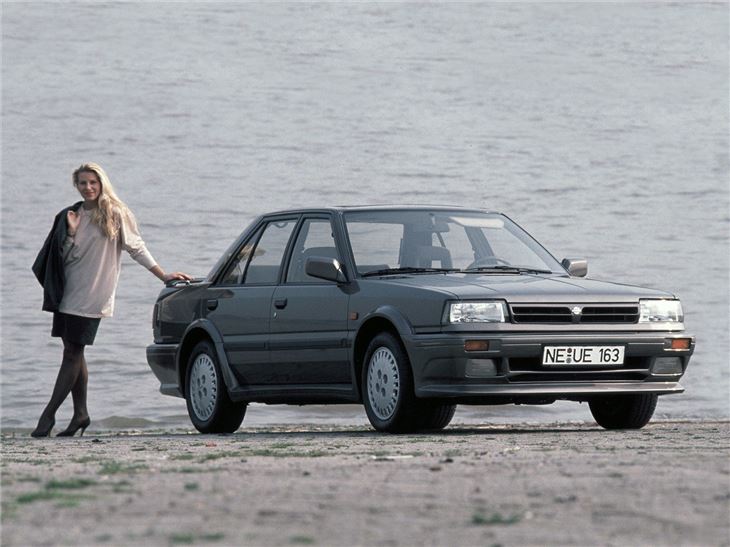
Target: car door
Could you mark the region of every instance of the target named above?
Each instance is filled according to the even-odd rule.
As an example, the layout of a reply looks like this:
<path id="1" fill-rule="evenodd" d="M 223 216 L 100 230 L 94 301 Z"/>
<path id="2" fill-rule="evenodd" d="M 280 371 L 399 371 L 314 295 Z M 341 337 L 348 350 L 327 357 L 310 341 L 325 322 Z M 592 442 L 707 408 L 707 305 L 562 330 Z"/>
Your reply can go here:
<path id="1" fill-rule="evenodd" d="M 214 323 L 223 338 L 223 345 L 229 362 L 242 386 L 279 383 L 279 379 L 270 367 L 269 334 L 272 296 L 280 277 L 282 265 L 288 243 L 297 223 L 298 217 L 275 218 L 263 225 L 240 248 L 218 283 L 210 288 L 203 306 L 207 319 Z"/>
<path id="2" fill-rule="evenodd" d="M 312 277 L 306 274 L 305 267 L 307 258 L 315 256 L 338 259 L 342 263 L 342 255 L 336 244 L 331 219 L 328 215 L 303 217 L 291 248 L 284 282 L 274 290 L 270 327 L 271 364 L 279 376 L 291 384 L 348 384 L 352 382 L 347 345 L 347 333 L 348 293 L 336 283 Z"/>

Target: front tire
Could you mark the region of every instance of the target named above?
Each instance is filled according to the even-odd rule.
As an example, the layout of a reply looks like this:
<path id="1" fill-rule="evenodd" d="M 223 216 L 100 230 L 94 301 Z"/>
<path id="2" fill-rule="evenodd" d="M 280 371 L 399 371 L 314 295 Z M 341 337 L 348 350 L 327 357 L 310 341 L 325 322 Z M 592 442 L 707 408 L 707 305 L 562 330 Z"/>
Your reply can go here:
<path id="1" fill-rule="evenodd" d="M 246 413 L 246 404 L 232 402 L 229 396 L 223 378 L 215 349 L 209 341 L 201 341 L 194 348 L 188 361 L 185 388 L 185 395 L 189 417 L 197 430 L 202 433 L 234 433 L 240 426 Z"/>
<path id="2" fill-rule="evenodd" d="M 455 413 L 457 405 L 453 404 L 442 404 L 438 403 L 434 404 L 422 403 L 419 414 L 416 419 L 418 430 L 424 430 L 437 431 L 445 428 L 451 421 Z"/>
<path id="3" fill-rule="evenodd" d="M 597 423 L 606 429 L 639 429 L 645 426 L 650 420 L 655 410 L 658 399 L 658 394 L 636 394 L 598 397 L 588 402 L 592 414 Z"/>
<path id="4" fill-rule="evenodd" d="M 414 413 L 417 403 L 414 393 L 412 373 L 408 357 L 399 340 L 390 333 L 383 332 L 373 338 L 367 348 L 362 374 L 363 401 L 369 421 L 376 430 L 391 433 L 403 433 L 417 429 Z"/>

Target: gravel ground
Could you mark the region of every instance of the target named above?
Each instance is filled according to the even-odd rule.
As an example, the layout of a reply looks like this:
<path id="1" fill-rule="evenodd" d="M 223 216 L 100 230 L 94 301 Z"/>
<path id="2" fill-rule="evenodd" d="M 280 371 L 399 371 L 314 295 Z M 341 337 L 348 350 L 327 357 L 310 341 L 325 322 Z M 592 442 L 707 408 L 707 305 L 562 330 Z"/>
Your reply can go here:
<path id="1" fill-rule="evenodd" d="M 2 546 L 53 545 L 545 545 L 730 545 L 730 422 L 656 422 L 639 431 L 610 432 L 589 424 L 478 426 L 454 424 L 440 434 L 391 436 L 360 427 L 283 426 L 242 430 L 231 436 L 209 436 L 185 432 L 101 432 L 75 439 L 30 439 L 25 432 L 4 432 L 2 438 Z"/>

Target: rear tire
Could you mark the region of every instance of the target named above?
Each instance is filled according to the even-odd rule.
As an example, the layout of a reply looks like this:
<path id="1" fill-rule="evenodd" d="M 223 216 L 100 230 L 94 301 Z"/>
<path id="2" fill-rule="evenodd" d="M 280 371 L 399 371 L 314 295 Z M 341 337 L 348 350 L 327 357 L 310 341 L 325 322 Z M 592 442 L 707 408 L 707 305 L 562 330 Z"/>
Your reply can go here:
<path id="1" fill-rule="evenodd" d="M 202 433 L 234 433 L 240 426 L 246 413 L 246 404 L 233 402 L 229 396 L 223 378 L 215 349 L 209 341 L 201 341 L 194 348 L 188 361 L 185 388 L 185 395 L 189 417 L 198 431 Z"/>
<path id="2" fill-rule="evenodd" d="M 658 399 L 658 394 L 636 394 L 598 397 L 588 402 L 592 414 L 597 423 L 606 429 L 639 429 L 645 426 L 650 420 L 655 410 Z"/>

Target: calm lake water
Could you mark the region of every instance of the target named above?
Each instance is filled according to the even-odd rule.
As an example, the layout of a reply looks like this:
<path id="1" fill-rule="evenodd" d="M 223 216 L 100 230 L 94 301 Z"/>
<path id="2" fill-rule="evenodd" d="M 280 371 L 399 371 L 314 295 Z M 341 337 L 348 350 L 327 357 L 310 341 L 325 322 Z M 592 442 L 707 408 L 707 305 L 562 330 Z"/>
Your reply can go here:
<path id="1" fill-rule="evenodd" d="M 260 212 L 303 205 L 417 203 L 478 206 L 508 213 L 557 256 L 586 256 L 592 277 L 671 290 L 683 300 L 688 331 L 697 335 L 697 350 L 683 382 L 686 394 L 661 399 L 656 416 L 676 418 L 728 418 L 730 414 L 729 352 L 730 190 L 728 183 L 728 4 L 713 4 L 222 4 L 202 3 L 140 4 L 4 3 L 2 9 L 2 306 L 2 426 L 32 427 L 51 392 L 60 361 L 61 342 L 50 337 L 51 315 L 40 311 L 43 293 L 29 269 L 58 209 L 79 199 L 70 182 L 71 171 L 84 160 L 105 166 L 119 193 L 135 212 L 148 247 L 163 267 L 203 276 L 234 237 Z M 184 401 L 160 395 L 145 358 L 145 346 L 151 341 L 151 309 L 161 284 L 125 256 L 114 318 L 102 322 L 96 345 L 88 349 L 90 413 L 97 427 L 189 426 Z M 460 407 L 456 421 L 519 421 L 590 420 L 586 405 L 564 403 L 546 407 Z M 367 423 L 360 408 L 253 406 L 244 424 L 325 420 L 342 423 Z M 70 398 L 57 417 L 61 426 L 71 414 Z"/>

